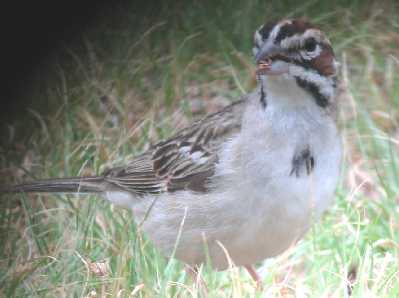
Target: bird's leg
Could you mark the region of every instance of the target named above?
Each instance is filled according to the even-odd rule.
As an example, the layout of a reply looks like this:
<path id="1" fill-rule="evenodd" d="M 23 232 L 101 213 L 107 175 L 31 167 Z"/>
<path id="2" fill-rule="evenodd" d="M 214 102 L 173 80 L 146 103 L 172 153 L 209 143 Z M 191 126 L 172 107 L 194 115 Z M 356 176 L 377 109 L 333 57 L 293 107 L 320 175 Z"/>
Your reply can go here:
<path id="1" fill-rule="evenodd" d="M 257 288 L 258 290 L 262 290 L 263 287 L 262 284 L 261 278 L 252 265 L 244 265 L 245 268 L 256 283 Z"/>

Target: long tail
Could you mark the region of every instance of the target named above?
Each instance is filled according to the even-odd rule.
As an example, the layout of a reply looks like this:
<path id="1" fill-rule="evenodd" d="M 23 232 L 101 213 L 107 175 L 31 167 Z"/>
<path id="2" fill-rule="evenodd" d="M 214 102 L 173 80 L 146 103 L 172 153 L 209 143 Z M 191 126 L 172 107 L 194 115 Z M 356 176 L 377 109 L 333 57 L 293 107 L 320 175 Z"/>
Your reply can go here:
<path id="1" fill-rule="evenodd" d="M 96 193 L 104 191 L 105 182 L 103 177 L 81 177 L 65 178 L 61 178 L 38 180 L 8 187 L 0 187 L 0 192 L 47 192 L 70 193 Z"/>

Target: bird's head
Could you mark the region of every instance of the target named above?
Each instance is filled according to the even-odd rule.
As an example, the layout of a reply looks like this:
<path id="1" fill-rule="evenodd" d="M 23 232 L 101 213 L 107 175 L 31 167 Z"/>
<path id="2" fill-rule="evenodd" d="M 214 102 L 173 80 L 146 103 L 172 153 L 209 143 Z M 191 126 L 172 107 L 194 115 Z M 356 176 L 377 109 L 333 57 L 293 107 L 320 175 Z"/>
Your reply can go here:
<path id="1" fill-rule="evenodd" d="M 337 62 L 330 42 L 322 31 L 312 24 L 304 20 L 298 19 L 292 19 L 263 25 L 255 32 L 254 39 L 254 46 L 253 51 L 257 65 L 257 74 L 261 76 L 268 76 L 269 78 L 277 76 L 289 79 L 294 79 L 298 85 L 315 95 L 319 105 L 323 106 L 328 104 L 329 98 L 333 95 L 336 85 L 336 79 L 338 62 Z"/>

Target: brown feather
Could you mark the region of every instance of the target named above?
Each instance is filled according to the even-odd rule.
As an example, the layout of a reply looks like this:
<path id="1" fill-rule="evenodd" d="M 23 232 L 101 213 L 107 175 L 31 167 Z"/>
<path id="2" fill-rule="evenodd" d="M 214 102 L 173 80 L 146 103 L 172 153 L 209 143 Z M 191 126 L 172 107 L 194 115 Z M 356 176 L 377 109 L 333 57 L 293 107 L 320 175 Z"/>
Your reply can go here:
<path id="1" fill-rule="evenodd" d="M 214 174 L 218 158 L 218 150 L 221 144 L 240 129 L 245 98 L 230 105 L 218 112 L 210 115 L 194 123 L 190 126 L 178 132 L 175 136 L 168 140 L 157 143 L 150 150 L 134 159 L 126 166 L 109 170 L 104 174 L 104 178 L 107 182 L 139 195 L 176 191 L 185 189 L 200 192 L 206 192 L 209 188 L 208 181 Z"/>

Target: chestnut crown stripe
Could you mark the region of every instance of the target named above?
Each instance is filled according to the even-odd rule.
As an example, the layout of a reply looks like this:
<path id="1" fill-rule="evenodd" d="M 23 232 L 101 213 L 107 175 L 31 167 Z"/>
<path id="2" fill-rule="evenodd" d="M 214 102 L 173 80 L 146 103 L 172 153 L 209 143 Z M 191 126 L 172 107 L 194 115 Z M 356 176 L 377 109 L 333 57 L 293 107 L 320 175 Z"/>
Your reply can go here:
<path id="1" fill-rule="evenodd" d="M 275 39 L 276 44 L 280 42 L 285 38 L 293 36 L 296 34 L 300 34 L 304 33 L 307 29 L 317 29 L 317 27 L 310 23 L 304 20 L 293 20 L 282 25 Z M 269 38 L 270 34 L 275 27 L 279 23 L 275 22 L 270 22 L 263 25 L 259 30 L 259 32 L 262 37 L 263 41 L 265 41 Z"/>
<path id="2" fill-rule="evenodd" d="M 275 39 L 275 42 L 278 43 L 282 41 L 284 39 L 295 35 L 296 34 L 303 34 L 306 30 L 311 29 L 315 29 L 317 28 L 308 22 L 301 20 L 293 20 L 292 22 L 284 24 L 280 29 Z"/>

